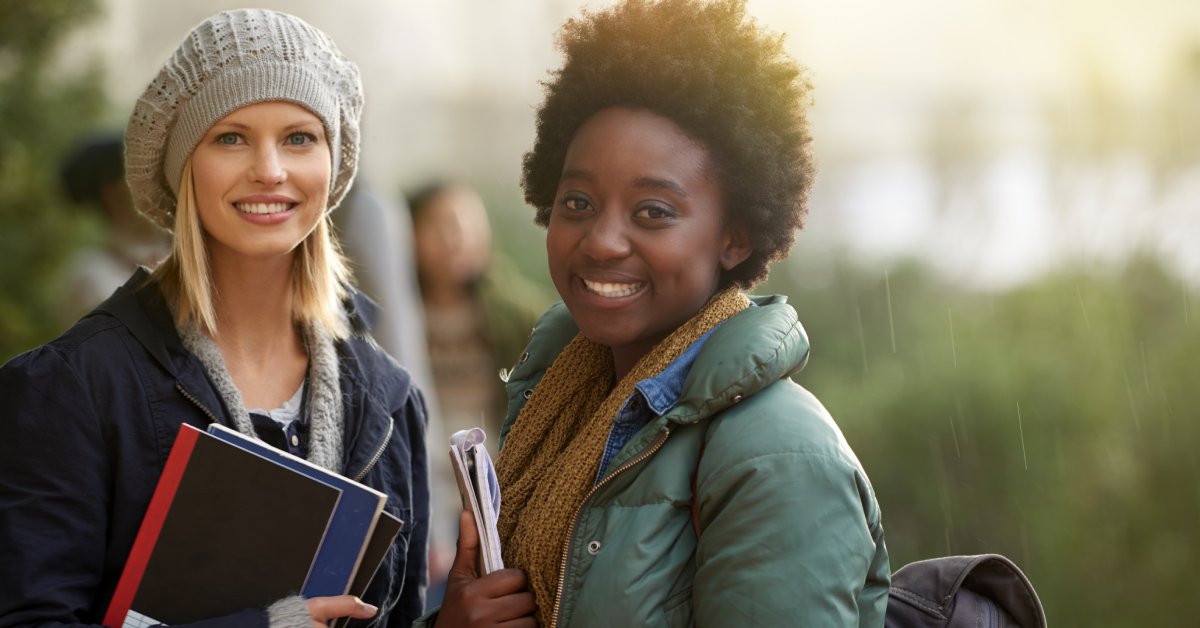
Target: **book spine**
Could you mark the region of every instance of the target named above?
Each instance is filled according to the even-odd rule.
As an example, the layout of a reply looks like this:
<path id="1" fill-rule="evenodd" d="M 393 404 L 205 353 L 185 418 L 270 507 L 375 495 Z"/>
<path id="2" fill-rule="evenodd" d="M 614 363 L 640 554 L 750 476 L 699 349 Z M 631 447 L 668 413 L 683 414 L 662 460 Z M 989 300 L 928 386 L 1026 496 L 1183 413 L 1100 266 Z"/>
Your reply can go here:
<path id="1" fill-rule="evenodd" d="M 131 607 L 149 559 L 157 542 L 158 537 L 201 431 L 182 423 L 180 430 L 169 455 L 136 537 L 120 579 L 115 590 L 103 622 L 109 628 L 121 628 Z"/>

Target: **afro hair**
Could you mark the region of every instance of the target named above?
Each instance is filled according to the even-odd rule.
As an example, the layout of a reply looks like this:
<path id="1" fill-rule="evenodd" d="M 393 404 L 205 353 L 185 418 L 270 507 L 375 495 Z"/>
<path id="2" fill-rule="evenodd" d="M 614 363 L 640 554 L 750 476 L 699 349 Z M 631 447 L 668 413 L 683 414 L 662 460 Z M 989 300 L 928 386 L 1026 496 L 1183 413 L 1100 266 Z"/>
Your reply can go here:
<path id="1" fill-rule="evenodd" d="M 744 229 L 752 244 L 752 253 L 743 263 L 722 275 L 721 286 L 736 284 L 746 289 L 766 278 L 770 262 L 787 256 L 807 212 L 807 200 L 815 170 L 806 111 L 811 87 L 801 67 L 784 53 L 783 36 L 766 32 L 746 16 L 745 0 L 627 0 L 601 12 L 588 12 L 565 23 L 557 41 L 566 61 L 544 84 L 545 99 L 537 115 L 535 144 L 523 159 L 523 187 L 526 201 L 536 209 L 536 223 L 548 226 L 567 149 L 577 129 L 596 112 L 614 105 L 647 110 L 668 118 L 707 148 L 722 192 L 728 220 Z"/>

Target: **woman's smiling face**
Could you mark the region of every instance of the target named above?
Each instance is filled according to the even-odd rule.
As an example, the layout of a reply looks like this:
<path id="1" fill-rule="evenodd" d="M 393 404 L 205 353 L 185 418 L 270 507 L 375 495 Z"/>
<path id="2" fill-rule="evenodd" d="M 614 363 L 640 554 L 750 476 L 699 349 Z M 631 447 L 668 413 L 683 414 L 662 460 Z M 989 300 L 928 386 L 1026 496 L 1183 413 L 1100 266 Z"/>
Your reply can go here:
<path id="1" fill-rule="evenodd" d="M 721 271 L 735 267 L 750 254 L 746 239 L 726 223 L 720 186 L 715 180 L 708 150 L 669 119 L 646 110 L 614 107 L 599 111 L 580 126 L 569 145 L 547 231 L 548 262 L 554 285 L 587 339 L 611 347 L 619 378 L 656 344 L 699 311 L 718 288 Z"/>
<path id="2" fill-rule="evenodd" d="M 289 255 L 313 230 L 326 211 L 332 166 L 329 147 L 324 128 L 319 118 L 307 109 L 289 102 L 269 101 L 241 107 L 218 121 L 201 140 L 192 156 L 193 177 L 198 214 L 206 235 L 210 253 L 215 259 L 227 256 L 262 258 Z"/>

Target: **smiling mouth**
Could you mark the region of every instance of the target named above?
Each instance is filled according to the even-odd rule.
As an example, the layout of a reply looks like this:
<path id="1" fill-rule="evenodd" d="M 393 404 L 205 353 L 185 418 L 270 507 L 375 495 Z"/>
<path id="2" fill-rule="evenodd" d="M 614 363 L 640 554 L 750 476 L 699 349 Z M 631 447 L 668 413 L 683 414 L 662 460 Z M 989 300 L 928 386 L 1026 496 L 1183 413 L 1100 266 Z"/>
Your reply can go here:
<path id="1" fill-rule="evenodd" d="M 283 212 L 288 210 L 295 206 L 296 203 L 276 202 L 270 203 L 233 203 L 234 207 L 241 212 L 251 214 L 270 214 Z"/>
<path id="2" fill-rule="evenodd" d="M 626 283 L 596 282 L 583 280 L 583 284 L 588 291 L 601 296 L 609 298 L 617 298 L 631 295 L 641 290 L 645 283 Z"/>

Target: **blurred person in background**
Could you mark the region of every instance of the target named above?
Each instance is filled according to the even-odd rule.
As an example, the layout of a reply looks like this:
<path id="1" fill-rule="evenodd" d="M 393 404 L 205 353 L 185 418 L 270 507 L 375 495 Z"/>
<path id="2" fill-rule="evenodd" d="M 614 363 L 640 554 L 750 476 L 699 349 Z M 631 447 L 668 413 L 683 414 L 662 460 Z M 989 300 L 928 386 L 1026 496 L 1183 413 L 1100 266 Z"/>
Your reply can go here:
<path id="1" fill-rule="evenodd" d="M 767 277 L 769 262 L 786 257 L 803 222 L 815 169 L 807 116 L 811 87 L 779 37 L 747 18 L 744 0 L 628 0 L 568 21 L 557 38 L 566 62 L 545 84 L 533 148 L 524 158 L 522 188 L 545 232 L 549 274 L 562 301 L 544 314 L 507 382 L 509 405 L 497 468 L 502 497 L 498 528 L 506 568 L 480 577 L 475 569 L 480 546 L 471 515 L 460 517 L 462 531 L 442 607 L 434 620 L 439 625 L 582 626 L 768 626 L 883 627 L 890 570 L 879 506 L 866 474 L 832 417 L 816 398 L 790 379 L 808 360 L 808 340 L 787 297 L 744 294 Z"/>
<path id="2" fill-rule="evenodd" d="M 98 624 L 110 601 L 180 424 L 204 428 L 215 421 L 387 494 L 386 510 L 405 524 L 362 600 L 348 595 L 304 599 L 296 595 L 199 622 L 194 625 L 311 628 L 337 618 L 372 619 L 387 627 L 405 627 L 423 610 L 427 565 L 428 492 L 424 398 L 404 370 L 368 337 L 369 303 L 349 286 L 350 274 L 332 231 L 330 214 L 340 203 L 357 174 L 362 93 L 358 70 L 325 34 L 297 17 L 273 11 L 247 9 L 220 13 L 195 26 L 136 102 L 126 132 L 126 177 L 137 209 L 172 235 L 172 252 L 151 274 L 140 268 L 115 294 L 57 339 L 16 358 L 0 369 L 0 607 L 0 627 Z"/>
<path id="3" fill-rule="evenodd" d="M 359 176 L 333 218 L 343 252 L 352 264 L 358 289 L 378 305 L 371 327 L 372 336 L 382 348 L 403 365 L 422 391 L 434 390 L 434 380 L 430 368 L 421 295 L 418 287 L 411 217 L 406 203 L 383 198 Z M 456 485 L 445 477 L 450 471 L 435 454 L 446 449 L 448 443 L 436 394 L 425 397 L 427 408 L 426 449 L 435 453 L 430 470 L 431 483 L 435 489 L 431 491 L 430 552 L 428 603 L 438 603 L 453 549 L 459 501 Z"/>
<path id="4" fill-rule="evenodd" d="M 370 298 L 380 307 L 371 327 L 371 334 L 381 347 L 405 367 L 422 390 L 433 390 L 433 381 L 430 373 L 420 292 L 417 284 L 416 267 L 411 221 L 406 203 L 383 198 L 360 176 L 349 191 L 338 211 L 332 214 L 343 253 L 352 263 L 357 289 Z M 427 400 L 431 422 L 437 415 L 436 400 L 432 396 Z"/>
<path id="5" fill-rule="evenodd" d="M 431 429 L 431 451 L 446 450 L 449 434 L 476 426 L 484 428 L 488 435 L 487 447 L 495 454 L 506 403 L 502 371 L 510 368 L 527 340 L 540 311 L 549 303 L 549 296 L 535 284 L 524 278 L 494 246 L 488 213 L 481 196 L 466 184 L 441 182 L 426 185 L 409 197 L 417 266 L 439 421 Z M 434 488 L 430 604 L 437 604 L 454 551 L 453 547 L 461 502 L 448 462 L 435 457 L 431 475 Z"/>
<path id="6" fill-rule="evenodd" d="M 491 225 L 482 197 L 471 188 L 460 183 L 435 183 L 418 190 L 410 199 L 419 284 L 427 328 L 428 349 L 438 400 L 447 433 L 478 426 L 484 428 L 491 438 L 489 448 L 494 452 L 506 406 L 504 386 L 500 370 L 510 368 L 527 340 L 537 317 L 550 300 L 543 290 L 519 274 L 508 259 L 493 247 Z"/>
<path id="7" fill-rule="evenodd" d="M 122 285 L 139 265 L 154 265 L 170 251 L 170 242 L 165 233 L 136 211 L 124 176 L 124 142 L 118 133 L 92 135 L 82 139 L 64 160 L 60 172 L 61 187 L 72 202 L 100 213 L 103 231 L 101 244 L 78 251 L 66 264 L 58 287 L 60 323 L 64 329 L 101 302 Z"/>

